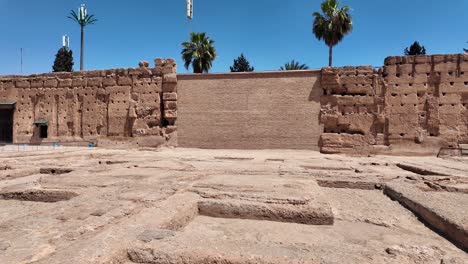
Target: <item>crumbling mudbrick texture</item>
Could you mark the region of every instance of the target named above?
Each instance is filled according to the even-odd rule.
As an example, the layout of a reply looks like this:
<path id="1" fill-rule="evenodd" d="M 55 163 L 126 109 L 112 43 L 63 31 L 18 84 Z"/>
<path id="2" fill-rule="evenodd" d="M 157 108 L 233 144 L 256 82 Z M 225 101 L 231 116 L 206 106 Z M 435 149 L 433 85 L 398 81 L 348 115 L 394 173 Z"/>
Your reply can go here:
<path id="1" fill-rule="evenodd" d="M 468 55 L 455 54 L 449 55 L 391 57 L 386 58 L 383 68 L 362 67 L 322 68 L 321 83 L 324 93 L 321 99 L 321 111 L 320 120 L 324 127 L 324 132 L 321 136 L 321 151 L 327 153 L 336 153 L 343 152 L 364 154 L 379 152 L 413 152 L 427 153 L 436 152 L 442 147 L 455 147 L 459 144 L 468 143 Z"/>
<path id="2" fill-rule="evenodd" d="M 68 73 L 52 73 L 24 76 L 0 76 L 0 102 L 14 102 L 13 142 L 20 143 L 58 142 L 77 141 L 90 141 L 110 144 L 114 140 L 125 139 L 139 145 L 150 146 L 161 144 L 169 140 L 176 130 L 174 123 L 177 117 L 177 97 L 175 93 L 177 84 L 175 59 L 155 59 L 155 68 L 150 68 L 148 62 L 140 62 L 139 68 L 102 70 L 96 71 L 83 71 Z M 47 138 L 41 138 L 39 122 L 47 125 Z"/>

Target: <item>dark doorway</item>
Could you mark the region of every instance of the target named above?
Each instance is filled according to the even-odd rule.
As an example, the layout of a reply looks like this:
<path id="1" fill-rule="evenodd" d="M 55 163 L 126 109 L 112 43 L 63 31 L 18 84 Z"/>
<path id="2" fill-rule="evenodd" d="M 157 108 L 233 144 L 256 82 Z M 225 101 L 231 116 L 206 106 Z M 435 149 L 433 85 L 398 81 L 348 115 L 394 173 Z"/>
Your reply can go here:
<path id="1" fill-rule="evenodd" d="M 41 125 L 40 128 L 40 138 L 43 139 L 48 137 L 48 126 L 46 125 Z"/>
<path id="2" fill-rule="evenodd" d="M 12 143 L 13 139 L 13 109 L 1 109 L 0 107 L 0 143 Z"/>

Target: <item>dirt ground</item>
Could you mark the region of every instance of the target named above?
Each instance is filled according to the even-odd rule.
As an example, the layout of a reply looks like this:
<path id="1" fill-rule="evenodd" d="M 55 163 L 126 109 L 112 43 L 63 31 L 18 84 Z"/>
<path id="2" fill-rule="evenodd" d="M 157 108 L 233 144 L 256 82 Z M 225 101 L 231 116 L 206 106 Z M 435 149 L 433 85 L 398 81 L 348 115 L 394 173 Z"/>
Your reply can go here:
<path id="1" fill-rule="evenodd" d="M 402 157 L 383 156 L 355 157 L 340 155 L 325 155 L 312 151 L 286 150 L 209 150 L 176 148 L 119 150 L 115 149 L 61 147 L 45 150 L 0 152 L 0 263 L 185 263 L 445 263 L 468 263 L 468 158 Z"/>

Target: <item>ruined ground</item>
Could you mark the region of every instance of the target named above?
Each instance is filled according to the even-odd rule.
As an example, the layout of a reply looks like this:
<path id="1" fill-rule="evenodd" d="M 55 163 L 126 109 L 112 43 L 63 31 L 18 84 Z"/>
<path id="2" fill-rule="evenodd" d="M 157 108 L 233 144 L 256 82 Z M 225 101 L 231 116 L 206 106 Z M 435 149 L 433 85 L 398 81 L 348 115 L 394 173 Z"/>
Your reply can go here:
<path id="1" fill-rule="evenodd" d="M 468 158 L 402 157 L 377 156 L 373 157 L 353 157 L 338 155 L 324 155 L 311 151 L 277 150 L 252 151 L 230 150 L 167 149 L 114 150 L 95 148 L 57 148 L 0 152 L 0 263 L 219 263 L 468 263 Z"/>

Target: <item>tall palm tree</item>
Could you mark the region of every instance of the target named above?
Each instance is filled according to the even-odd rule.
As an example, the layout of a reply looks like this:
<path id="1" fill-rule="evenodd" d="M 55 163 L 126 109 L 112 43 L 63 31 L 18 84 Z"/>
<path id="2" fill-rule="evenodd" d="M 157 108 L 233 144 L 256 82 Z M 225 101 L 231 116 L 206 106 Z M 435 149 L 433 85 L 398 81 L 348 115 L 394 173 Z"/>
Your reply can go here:
<path id="1" fill-rule="evenodd" d="M 80 70 L 84 70 L 84 29 L 87 25 L 91 25 L 98 21 L 98 20 L 94 18 L 94 15 L 89 15 L 84 4 L 82 4 L 78 10 L 78 14 L 73 10 L 71 10 L 70 16 L 67 17 L 71 19 L 79 24 L 81 28 L 81 41 L 80 60 Z"/>
<path id="2" fill-rule="evenodd" d="M 217 56 L 215 47 L 213 46 L 214 40 L 212 40 L 206 36 L 206 33 L 196 33 L 192 32 L 190 35 L 190 42 L 182 42 L 182 57 L 185 63 L 184 66 L 188 70 L 190 65 L 192 65 L 193 71 L 195 73 L 208 73 L 212 66 L 212 62 L 216 59 Z"/>
<path id="3" fill-rule="evenodd" d="M 323 15 L 317 12 L 313 13 L 314 18 L 313 28 L 313 32 L 318 40 L 324 40 L 325 44 L 329 47 L 329 66 L 332 66 L 332 52 L 333 47 L 341 41 L 344 37 L 346 35 L 352 31 L 353 26 L 351 17 L 352 16 L 348 13 L 350 9 L 347 5 L 339 9 L 339 2 L 336 0 L 325 0 L 321 5 Z"/>
<path id="4" fill-rule="evenodd" d="M 305 64 L 300 64 L 298 61 L 292 60 L 289 62 L 285 63 L 285 65 L 280 67 L 281 72 L 282 71 L 295 70 L 305 70 L 310 68 Z"/>

